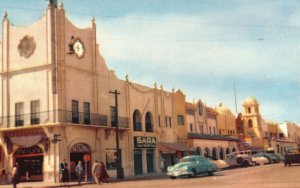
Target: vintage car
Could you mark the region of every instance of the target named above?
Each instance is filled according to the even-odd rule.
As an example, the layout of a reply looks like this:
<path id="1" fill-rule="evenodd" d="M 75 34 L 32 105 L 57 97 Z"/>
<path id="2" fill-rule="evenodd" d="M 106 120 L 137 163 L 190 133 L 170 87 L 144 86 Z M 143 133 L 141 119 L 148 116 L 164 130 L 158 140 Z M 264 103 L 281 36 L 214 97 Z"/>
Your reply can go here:
<path id="1" fill-rule="evenodd" d="M 243 151 L 238 151 L 230 153 L 225 156 L 225 160 L 230 167 L 236 167 L 238 166 L 247 167 L 251 165 L 252 165 L 252 159 L 251 152 L 250 150 L 247 150 Z"/>
<path id="2" fill-rule="evenodd" d="M 257 156 L 253 155 L 252 158 L 252 163 L 255 165 L 262 165 L 270 163 L 269 162 L 269 160 L 265 157 L 261 156 Z"/>
<path id="3" fill-rule="evenodd" d="M 281 155 L 277 153 L 269 153 L 272 155 L 276 157 L 278 161 L 282 162 L 283 161 L 285 160 L 284 156 Z"/>
<path id="4" fill-rule="evenodd" d="M 266 153 L 257 153 L 259 154 L 255 154 L 252 156 L 259 157 L 266 157 L 268 159 L 268 163 L 270 164 L 277 163 L 279 162 L 278 158 L 273 155 Z"/>
<path id="5" fill-rule="evenodd" d="M 178 163 L 173 166 L 168 167 L 167 171 L 167 175 L 172 179 L 176 179 L 176 177 L 183 176 L 194 177 L 198 174 L 208 173 L 208 175 L 212 175 L 218 170 L 217 166 L 208 159 L 204 157 L 198 155 L 194 155 L 192 156 L 187 156 L 180 159 L 179 163 Z"/>
<path id="6" fill-rule="evenodd" d="M 287 151 L 285 155 L 285 159 L 284 162 L 285 166 L 291 166 L 291 164 L 296 163 L 300 163 L 300 147 L 293 147 L 295 148 L 291 148 L 287 149 Z"/>

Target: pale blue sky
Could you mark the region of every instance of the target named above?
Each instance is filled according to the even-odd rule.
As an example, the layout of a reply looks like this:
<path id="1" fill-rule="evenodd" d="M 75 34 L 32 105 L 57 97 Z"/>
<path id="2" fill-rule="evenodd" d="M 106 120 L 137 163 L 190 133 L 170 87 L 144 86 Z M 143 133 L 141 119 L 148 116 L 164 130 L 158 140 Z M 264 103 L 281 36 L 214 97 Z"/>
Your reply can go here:
<path id="1" fill-rule="evenodd" d="M 104 0 L 64 0 L 64 5 L 68 18 L 75 24 L 81 27 L 90 27 L 90 21 L 93 16 L 96 17 L 98 42 L 101 48 L 101 52 L 104 57 L 109 68 L 114 70 L 121 80 L 127 72 L 130 80 L 137 83 L 152 87 L 154 83 L 163 84 L 165 89 L 169 91 L 173 88 L 182 90 L 186 95 L 189 102 L 200 99 L 212 107 L 221 101 L 235 113 L 233 83 L 236 82 L 238 111 L 241 111 L 242 101 L 249 96 L 255 96 L 260 103 L 262 115 L 265 119 L 281 122 L 287 120 L 300 124 L 300 64 L 300 1 L 296 0 L 167 0 L 116 0 L 112 1 Z M 0 10 L 2 14 L 6 10 L 12 23 L 16 25 L 27 25 L 41 17 L 47 4 L 46 0 L 0 0 Z"/>

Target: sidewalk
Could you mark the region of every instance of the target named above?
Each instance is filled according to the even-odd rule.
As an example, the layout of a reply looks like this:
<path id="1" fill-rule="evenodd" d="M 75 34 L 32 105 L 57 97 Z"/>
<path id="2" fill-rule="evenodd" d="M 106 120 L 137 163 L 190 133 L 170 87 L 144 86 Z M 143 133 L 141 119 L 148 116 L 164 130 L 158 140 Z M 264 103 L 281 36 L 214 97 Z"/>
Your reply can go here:
<path id="1" fill-rule="evenodd" d="M 126 181 L 130 181 L 149 180 L 162 179 L 167 178 L 166 174 L 164 173 L 149 173 L 151 174 L 146 174 L 129 177 L 127 177 L 123 180 L 117 179 L 112 179 L 108 182 L 113 183 Z M 17 185 L 17 188 L 46 188 L 63 187 L 67 187 L 65 186 L 60 186 L 64 184 L 60 183 L 48 182 L 22 182 Z M 12 188 L 12 184 L 8 185 L 0 185 L 0 188 Z M 76 186 L 78 185 L 77 182 L 70 182 L 69 185 L 69 187 Z M 91 182 L 82 182 L 82 185 L 89 184 L 93 183 Z"/>

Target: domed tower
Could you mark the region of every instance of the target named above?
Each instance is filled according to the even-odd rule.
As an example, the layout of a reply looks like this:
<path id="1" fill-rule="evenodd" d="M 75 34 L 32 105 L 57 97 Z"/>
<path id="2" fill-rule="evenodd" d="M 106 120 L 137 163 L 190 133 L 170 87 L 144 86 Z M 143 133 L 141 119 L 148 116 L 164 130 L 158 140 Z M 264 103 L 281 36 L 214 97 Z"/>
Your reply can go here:
<path id="1" fill-rule="evenodd" d="M 261 124 L 261 117 L 259 109 L 259 104 L 255 97 L 248 97 L 250 98 L 246 98 L 243 103 L 243 112 L 242 112 L 244 124 L 244 131 L 245 137 L 251 138 L 252 146 L 255 148 L 263 148 L 263 134 Z"/>

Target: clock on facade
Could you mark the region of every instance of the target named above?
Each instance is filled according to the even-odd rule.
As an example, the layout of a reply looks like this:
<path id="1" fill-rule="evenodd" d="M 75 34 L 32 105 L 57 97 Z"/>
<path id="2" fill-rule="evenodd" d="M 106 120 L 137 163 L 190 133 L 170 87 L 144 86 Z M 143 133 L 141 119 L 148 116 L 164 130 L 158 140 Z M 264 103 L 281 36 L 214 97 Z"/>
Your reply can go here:
<path id="1" fill-rule="evenodd" d="M 78 38 L 74 38 L 72 35 L 71 42 L 69 44 L 70 51 L 69 54 L 74 54 L 74 52 L 79 59 L 82 58 L 83 58 L 85 51 L 84 45 L 82 41 Z"/>

